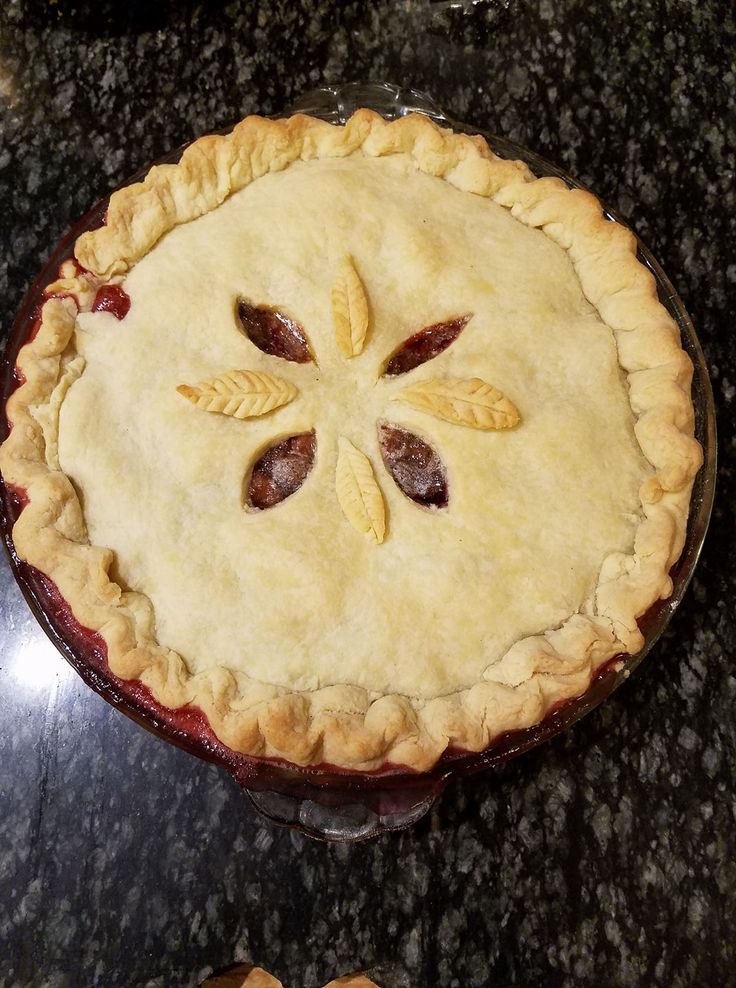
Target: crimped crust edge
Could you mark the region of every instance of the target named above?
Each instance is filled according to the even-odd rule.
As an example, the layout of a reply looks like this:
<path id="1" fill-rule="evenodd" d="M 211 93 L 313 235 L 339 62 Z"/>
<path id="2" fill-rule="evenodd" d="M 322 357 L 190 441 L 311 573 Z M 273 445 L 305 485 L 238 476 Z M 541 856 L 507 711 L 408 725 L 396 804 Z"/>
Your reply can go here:
<path id="1" fill-rule="evenodd" d="M 618 653 L 635 653 L 644 642 L 636 621 L 655 601 L 671 594 L 670 568 L 683 550 L 692 481 L 702 461 L 702 450 L 693 437 L 692 364 L 680 345 L 678 329 L 658 300 L 653 276 L 636 259 L 636 240 L 628 230 L 605 219 L 596 197 L 551 178 L 535 179 L 523 164 L 495 158 L 483 140 L 446 131 L 417 114 L 388 123 L 372 111 L 360 110 L 342 128 L 299 115 L 280 122 L 249 116 L 226 137 L 202 137 L 185 151 L 179 164 L 153 167 L 144 181 L 112 195 L 105 226 L 78 238 L 75 256 L 87 273 L 67 281 L 65 289 L 87 303 L 91 286 L 119 278 L 171 228 L 203 214 L 266 172 L 282 170 L 295 160 L 362 153 L 373 156 L 407 152 L 422 172 L 441 177 L 463 191 L 492 198 L 528 226 L 538 228 L 568 252 L 585 295 L 614 333 L 621 366 L 627 374 L 637 440 L 656 472 L 640 490 L 642 517 L 631 554 L 614 553 L 605 559 L 589 612 L 572 615 L 560 628 L 520 641 L 471 688 L 427 701 L 397 695 L 379 696 L 345 684 L 300 694 L 265 684 L 220 667 L 191 676 L 182 657 L 154 641 L 152 604 L 142 595 L 124 591 L 109 578 L 113 552 L 88 544 L 81 505 L 70 479 L 48 464 L 43 430 L 33 411 L 49 400 L 69 355 L 78 307 L 73 296 L 46 301 L 37 336 L 21 350 L 17 364 L 25 380 L 7 402 L 7 417 L 13 428 L 0 450 L 0 469 L 6 482 L 26 491 L 28 502 L 12 531 L 16 552 L 54 581 L 79 623 L 105 639 L 111 672 L 124 679 L 140 679 L 164 706 L 196 705 L 203 711 L 216 735 L 233 750 L 257 756 L 278 756 L 301 765 L 325 763 L 366 771 L 390 762 L 424 772 L 450 747 L 480 752 L 499 734 L 537 724 L 554 705 L 584 693 L 597 669 Z"/>

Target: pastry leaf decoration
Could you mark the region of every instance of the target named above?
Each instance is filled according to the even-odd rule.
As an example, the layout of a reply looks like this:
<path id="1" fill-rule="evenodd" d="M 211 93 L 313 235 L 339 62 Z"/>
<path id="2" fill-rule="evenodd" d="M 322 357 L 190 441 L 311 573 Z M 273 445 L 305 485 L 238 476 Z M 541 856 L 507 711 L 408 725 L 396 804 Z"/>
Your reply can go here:
<path id="1" fill-rule="evenodd" d="M 443 508 L 448 504 L 448 485 L 445 467 L 437 452 L 426 442 L 410 431 L 388 423 L 380 423 L 378 428 L 381 452 L 384 464 L 399 488 L 404 494 L 416 503 L 426 507 Z"/>
<path id="2" fill-rule="evenodd" d="M 195 386 L 179 385 L 176 390 L 200 409 L 240 419 L 258 417 L 289 403 L 297 394 L 297 389 L 289 382 L 267 373 L 243 370 L 234 370 Z"/>
<path id="3" fill-rule="evenodd" d="M 338 454 L 336 472 L 336 492 L 340 506 L 345 516 L 355 529 L 364 534 L 379 544 L 384 540 L 386 527 L 385 520 L 385 508 L 383 496 L 376 480 L 372 466 L 367 456 L 353 445 L 349 440 L 341 436 L 338 442 Z"/>
<path id="4" fill-rule="evenodd" d="M 237 305 L 237 315 L 243 329 L 252 343 L 264 353 L 297 363 L 307 363 L 314 360 L 304 331 L 300 324 L 276 308 L 265 306 L 256 306 L 244 298 L 239 298 Z"/>
<path id="5" fill-rule="evenodd" d="M 422 381 L 403 389 L 391 399 L 401 401 L 420 411 L 426 412 L 442 420 L 482 430 L 499 430 L 513 428 L 521 419 L 513 403 L 494 387 L 478 378 L 461 379 L 445 378 Z"/>
<path id="6" fill-rule="evenodd" d="M 442 420 L 480 430 L 513 429 L 521 418 L 514 404 L 492 385 L 478 378 L 437 377 L 407 385 L 389 397 Z M 290 435 L 283 431 L 255 453 L 243 480 L 242 506 L 254 514 L 278 505 L 300 489 L 313 469 L 317 448 L 316 431 L 312 429 Z M 437 448 L 405 427 L 379 420 L 378 441 L 383 465 L 403 495 L 422 507 L 439 511 L 449 506 L 449 488 L 446 467 Z M 291 402 L 297 395 L 297 388 L 286 380 L 261 371 L 233 370 L 193 386 L 182 384 L 176 390 L 201 410 L 247 420 L 265 415 Z M 353 528 L 378 545 L 386 538 L 386 504 L 370 459 L 345 436 L 333 437 L 337 444 L 335 487 L 340 509 Z M 265 354 L 296 363 L 316 362 L 303 327 L 276 307 L 255 304 L 240 296 L 235 303 L 235 314 L 247 338 Z M 370 320 L 369 301 L 352 255 L 343 255 L 331 288 L 331 305 L 336 344 L 345 359 L 358 358 L 366 346 Z M 473 316 L 470 312 L 429 325 L 405 339 L 383 362 L 383 377 L 389 379 L 406 374 L 443 353 L 459 336 Z M 322 375 L 316 370 L 309 378 L 315 384 Z M 457 363 L 466 359 L 458 351 Z"/>
<path id="7" fill-rule="evenodd" d="M 261 510 L 272 507 L 288 498 L 301 487 L 313 466 L 316 450 L 316 439 L 314 431 L 294 435 L 270 445 L 259 457 L 252 468 L 247 487 L 246 502 L 250 507 Z"/>
<path id="8" fill-rule="evenodd" d="M 385 376 L 396 376 L 407 372 L 436 357 L 454 342 L 472 317 L 472 312 L 461 316 L 428 326 L 408 338 L 401 345 L 388 360 L 383 372 Z"/>
<path id="9" fill-rule="evenodd" d="M 338 346 L 343 355 L 349 359 L 361 353 L 364 347 L 369 321 L 369 311 L 367 297 L 353 259 L 350 255 L 346 255 L 342 262 L 332 289 L 331 299 L 335 333 Z"/>

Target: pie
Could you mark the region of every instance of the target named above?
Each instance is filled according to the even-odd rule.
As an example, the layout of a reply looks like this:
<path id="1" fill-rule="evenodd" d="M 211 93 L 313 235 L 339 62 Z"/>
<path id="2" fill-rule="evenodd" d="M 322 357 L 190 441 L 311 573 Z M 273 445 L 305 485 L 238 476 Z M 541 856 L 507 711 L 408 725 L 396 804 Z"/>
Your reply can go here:
<path id="1" fill-rule="evenodd" d="M 144 180 L 112 195 L 104 226 L 83 234 L 48 293 L 36 330 L 17 360 L 20 385 L 6 404 L 11 431 L 0 452 L 3 479 L 25 502 L 13 533 L 16 553 L 51 579 L 81 627 L 101 637 L 114 675 L 143 682 L 163 706 L 200 708 L 219 739 L 238 753 L 369 772 L 390 764 L 428 771 L 447 750 L 481 751 L 500 734 L 536 724 L 554 707 L 583 693 L 604 664 L 643 645 L 638 619 L 673 588 L 669 573 L 684 544 L 692 482 L 701 462 L 690 392 L 692 367 L 629 230 L 606 219 L 595 197 L 494 155 L 482 139 L 444 130 L 419 114 L 391 121 L 361 109 L 341 128 L 302 115 L 279 121 L 248 117 L 227 136 L 202 137 L 175 164 L 153 167 Z"/>
<path id="2" fill-rule="evenodd" d="M 201 988 L 283 988 L 282 982 L 261 968 L 248 965 L 237 965 L 226 972 L 212 977 L 205 981 Z M 378 988 L 374 981 L 361 973 L 340 977 L 329 982 L 324 988 Z"/>

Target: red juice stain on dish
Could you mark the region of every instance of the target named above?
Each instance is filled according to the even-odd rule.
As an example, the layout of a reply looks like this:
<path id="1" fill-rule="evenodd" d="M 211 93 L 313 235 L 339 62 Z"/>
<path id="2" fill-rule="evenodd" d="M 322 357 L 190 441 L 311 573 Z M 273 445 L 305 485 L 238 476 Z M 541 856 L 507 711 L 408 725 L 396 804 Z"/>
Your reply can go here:
<path id="1" fill-rule="evenodd" d="M 134 719 L 158 735 L 210 760 L 225 766 L 243 786 L 250 780 L 268 780 L 270 790 L 284 786 L 283 768 L 292 773 L 294 765 L 282 758 L 259 758 L 233 751 L 217 738 L 209 724 L 206 714 L 196 706 L 188 705 L 175 709 L 163 706 L 155 698 L 147 685 L 136 679 L 123 680 L 114 675 L 109 667 L 106 642 L 99 634 L 79 624 L 55 584 L 29 564 L 21 563 L 20 568 L 43 602 L 43 609 L 57 634 L 72 648 L 73 656 L 72 663 L 90 685 L 104 696 L 107 701 L 133 715 Z M 345 780 L 398 775 L 399 792 L 403 791 L 404 766 L 387 763 L 379 768 L 365 772 L 340 768 L 324 762 L 313 767 L 316 772 L 333 772 L 335 776 Z M 289 784 L 294 787 L 296 782 L 289 776 Z"/>
<path id="2" fill-rule="evenodd" d="M 157 734 L 184 746 L 189 750 L 224 764 L 241 780 L 256 774 L 259 762 L 251 757 L 234 752 L 215 736 L 203 711 L 196 707 L 187 705 L 175 710 L 161 705 L 144 683 L 136 679 L 123 680 L 113 674 L 108 663 L 107 646 L 101 635 L 79 624 L 55 584 L 32 566 L 21 562 L 20 570 L 43 602 L 43 609 L 55 632 L 72 649 L 72 663 L 86 681 L 114 705 L 134 714 L 135 719 Z"/>
<path id="3" fill-rule="evenodd" d="M 269 780 L 269 787 L 277 791 L 285 783 L 279 769 L 293 770 L 294 766 L 286 760 L 278 758 L 256 758 L 230 750 L 214 734 L 204 713 L 198 707 L 187 705 L 175 710 L 161 705 L 153 696 L 149 688 L 139 680 L 120 680 L 109 669 L 106 643 L 100 635 L 78 623 L 55 584 L 32 566 L 19 562 L 19 569 L 25 581 L 33 588 L 55 632 L 72 650 L 72 663 L 86 681 L 114 705 L 123 709 L 154 733 L 227 767 L 243 786 L 250 780 Z M 516 751 L 535 746 L 561 729 L 552 713 L 564 716 L 567 710 L 574 720 L 580 704 L 598 688 L 604 688 L 619 664 L 630 657 L 619 655 L 606 662 L 595 674 L 590 690 L 582 697 L 558 701 L 541 723 L 531 728 L 505 733 L 493 738 L 485 752 L 479 753 L 449 747 L 438 764 L 449 768 L 456 759 L 482 759 L 496 748 L 501 751 L 500 760 L 505 761 Z M 386 777 L 388 784 L 395 775 L 395 790 L 400 797 L 405 791 L 406 776 L 417 774 L 399 764 L 385 763 L 376 769 L 365 772 L 341 768 L 324 762 L 311 767 L 315 773 L 330 772 L 342 780 Z M 511 751 L 504 750 L 506 741 L 517 739 Z M 23 499 L 25 491 L 21 488 L 12 491 Z"/>
<path id="4" fill-rule="evenodd" d="M 31 317 L 32 319 L 31 327 L 27 338 L 25 342 L 28 343 L 32 342 L 36 337 L 40 329 L 42 320 L 41 317 L 41 311 L 42 307 L 40 304 L 35 308 Z"/>
<path id="5" fill-rule="evenodd" d="M 14 524 L 23 510 L 29 502 L 29 498 L 26 489 L 24 488 L 6 483 L 5 488 L 8 508 L 9 520 Z"/>
<path id="6" fill-rule="evenodd" d="M 407 372 L 437 356 L 454 342 L 472 316 L 471 313 L 451 320 L 434 324 L 423 329 L 408 338 L 389 359 L 384 370 L 385 376 L 396 376 Z"/>
<path id="7" fill-rule="evenodd" d="M 129 311 L 131 304 L 130 298 L 123 287 L 118 284 L 108 284 L 100 287 L 96 294 L 92 307 L 93 312 L 109 312 L 119 320 L 123 320 Z"/>

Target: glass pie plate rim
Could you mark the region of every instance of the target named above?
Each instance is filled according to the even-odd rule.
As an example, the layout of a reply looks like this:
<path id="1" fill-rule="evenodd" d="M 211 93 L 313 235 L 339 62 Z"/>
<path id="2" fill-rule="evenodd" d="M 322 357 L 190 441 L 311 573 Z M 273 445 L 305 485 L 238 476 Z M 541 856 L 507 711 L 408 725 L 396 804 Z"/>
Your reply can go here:
<path id="1" fill-rule="evenodd" d="M 157 704 L 141 683 L 120 681 L 107 668 L 103 649 L 90 646 L 90 638 L 77 627 L 49 580 L 15 556 L 11 531 L 20 506 L 12 491 L 0 479 L 0 528 L 13 573 L 35 617 L 60 652 L 89 686 L 122 712 L 159 737 L 228 770 L 250 797 L 257 810 L 270 820 L 326 840 L 355 841 L 411 825 L 425 813 L 453 778 L 496 766 L 551 739 L 603 702 L 636 668 L 653 648 L 678 606 L 692 577 L 706 534 L 714 497 L 716 466 L 715 407 L 707 367 L 693 324 L 671 283 L 652 253 L 639 241 L 640 258 L 655 275 L 661 300 L 680 327 L 683 343 L 694 364 L 693 395 L 696 417 L 696 435 L 704 448 L 704 464 L 695 480 L 684 551 L 672 570 L 673 595 L 653 606 L 640 622 L 646 643 L 636 655 L 616 657 L 599 670 L 585 694 L 554 709 L 536 726 L 499 737 L 481 753 L 448 752 L 430 772 L 418 773 L 387 766 L 375 773 L 346 772 L 323 766 L 304 768 L 277 761 L 235 754 L 213 736 L 202 714 L 196 711 L 169 711 Z M 584 187 L 560 169 L 513 142 L 451 119 L 426 94 L 384 83 L 354 84 L 319 89 L 305 95 L 283 113 L 306 112 L 332 122 L 343 122 L 358 107 L 367 105 L 390 119 L 416 110 L 458 131 L 483 135 L 497 155 L 523 159 L 536 175 L 555 175 L 574 187 Z M 100 223 L 110 196 L 97 203 L 61 240 L 22 300 L 0 363 L 0 397 L 3 406 L 17 384 L 14 372 L 17 353 L 32 329 L 45 286 L 55 279 L 60 263 L 70 255 L 79 233 Z M 184 148 L 178 148 L 155 163 L 176 161 Z M 607 207 L 606 215 L 615 222 L 625 222 Z M 123 184 L 134 182 L 147 172 L 150 165 Z M 7 422 L 3 413 L 0 440 L 6 435 Z"/>

